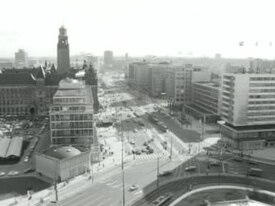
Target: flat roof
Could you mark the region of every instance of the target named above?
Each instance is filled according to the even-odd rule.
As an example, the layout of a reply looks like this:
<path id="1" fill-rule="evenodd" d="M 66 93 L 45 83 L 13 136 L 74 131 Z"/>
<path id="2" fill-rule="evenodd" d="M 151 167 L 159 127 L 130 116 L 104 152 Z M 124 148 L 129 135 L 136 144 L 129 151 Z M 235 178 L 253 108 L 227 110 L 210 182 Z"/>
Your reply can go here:
<path id="1" fill-rule="evenodd" d="M 4 137 L 6 138 L 0 138 L 0 157 L 3 158 L 7 158 L 11 156 L 13 156 L 20 157 L 22 149 L 23 143 L 23 138 L 21 137 L 16 137 L 10 138 Z"/>

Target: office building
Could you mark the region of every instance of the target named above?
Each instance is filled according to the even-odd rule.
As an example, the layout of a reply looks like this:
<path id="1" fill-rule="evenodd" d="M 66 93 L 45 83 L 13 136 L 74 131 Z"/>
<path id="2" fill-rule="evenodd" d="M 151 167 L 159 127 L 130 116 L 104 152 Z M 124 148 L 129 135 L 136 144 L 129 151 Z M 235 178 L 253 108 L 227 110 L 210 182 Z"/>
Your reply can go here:
<path id="1" fill-rule="evenodd" d="M 89 170 L 89 151 L 82 152 L 74 147 L 70 146 L 66 146 L 60 147 L 53 146 L 35 154 L 35 166 L 36 172 L 40 174 L 45 177 L 57 182 L 68 180 L 76 176 L 83 174 Z"/>
<path id="2" fill-rule="evenodd" d="M 275 61 L 259 59 L 253 59 L 249 61 L 249 72 L 254 73 L 275 73 Z"/>
<path id="3" fill-rule="evenodd" d="M 105 51 L 104 54 L 104 64 L 107 65 L 112 65 L 113 63 L 113 52 L 111 51 Z"/>
<path id="4" fill-rule="evenodd" d="M 57 47 L 57 70 L 58 74 L 66 74 L 70 69 L 70 61 L 69 46 L 67 32 L 66 28 L 63 26 L 61 26 L 59 30 L 58 42 Z"/>
<path id="5" fill-rule="evenodd" d="M 26 53 L 23 49 L 19 49 L 18 52 L 15 52 L 15 61 L 14 63 L 16 68 L 23 68 L 28 66 L 28 62 L 27 51 Z"/>
<path id="6" fill-rule="evenodd" d="M 275 145 L 275 94 L 274 96 L 275 88 L 275 74 L 264 73 L 260 74 L 254 73 L 244 74 L 238 73 L 240 74 L 224 74 L 222 80 L 221 118 L 227 123 L 221 126 L 223 138 L 228 140 L 236 147 L 240 149 L 255 149 Z"/>
<path id="7" fill-rule="evenodd" d="M 89 149 L 97 144 L 96 133 L 94 124 L 93 113 L 93 106 L 92 91 L 88 84 L 86 86 L 84 81 L 73 79 L 67 79 L 60 80 L 59 88 L 53 98 L 53 103 L 50 108 L 50 121 L 51 139 L 52 145 L 61 146 L 66 146 L 71 145 L 83 151 L 89 150 Z M 93 154 L 93 158 L 97 159 L 98 158 L 97 154 Z M 96 152 L 94 148 L 91 152 Z"/>
<path id="8" fill-rule="evenodd" d="M 9 115 L 14 116 L 20 116 L 43 115 L 47 115 L 49 111 L 49 106 L 52 102 L 52 98 L 57 89 L 60 78 L 54 71 L 50 71 L 47 73 L 45 73 L 45 68 L 39 67 L 40 68 L 26 69 L 12 69 L 4 70 L 0 75 L 0 115 L 3 116 Z"/>
<path id="9" fill-rule="evenodd" d="M 210 81 L 210 73 L 207 69 L 199 67 L 195 67 L 189 64 L 183 65 L 175 65 L 165 62 L 157 63 L 137 62 L 129 64 L 128 72 L 127 76 L 129 85 L 135 88 L 140 90 L 144 90 L 154 97 L 161 97 L 167 99 L 171 105 L 178 106 L 187 103 L 191 102 L 192 98 L 192 83 L 199 81 Z"/>
<path id="10" fill-rule="evenodd" d="M 189 104 L 185 104 L 184 107 L 184 113 L 186 112 L 199 119 L 201 119 L 207 122 L 212 122 L 216 123 L 219 118 L 220 114 L 221 96 L 221 90 L 220 83 L 218 82 L 208 81 L 206 82 L 197 82 L 193 83 L 192 94 L 192 102 Z"/>

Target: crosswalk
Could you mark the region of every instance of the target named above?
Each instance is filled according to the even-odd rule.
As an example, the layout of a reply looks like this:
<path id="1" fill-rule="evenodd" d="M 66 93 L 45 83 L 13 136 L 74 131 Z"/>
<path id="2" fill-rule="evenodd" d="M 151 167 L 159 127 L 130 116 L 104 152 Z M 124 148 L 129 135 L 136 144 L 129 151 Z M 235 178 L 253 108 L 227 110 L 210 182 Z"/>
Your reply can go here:
<path id="1" fill-rule="evenodd" d="M 153 160 L 157 160 L 158 158 L 163 159 L 168 158 L 168 156 L 161 153 L 156 153 L 150 154 L 142 153 L 139 155 L 130 155 L 126 156 L 125 160 L 137 161 L 141 162 L 140 161 L 144 162 Z"/>

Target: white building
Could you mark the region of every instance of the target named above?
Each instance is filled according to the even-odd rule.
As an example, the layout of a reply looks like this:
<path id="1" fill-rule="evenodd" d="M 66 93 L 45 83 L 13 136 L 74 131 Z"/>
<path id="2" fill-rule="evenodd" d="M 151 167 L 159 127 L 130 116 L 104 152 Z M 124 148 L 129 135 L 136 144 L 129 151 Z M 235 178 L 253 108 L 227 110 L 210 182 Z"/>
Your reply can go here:
<path id="1" fill-rule="evenodd" d="M 36 154 L 35 157 L 35 162 L 36 172 L 46 177 L 58 182 L 67 180 L 84 173 L 89 170 L 89 152 L 81 152 L 77 149 L 73 147 L 69 146 L 65 146 L 63 147 L 51 147 L 48 149 Z"/>

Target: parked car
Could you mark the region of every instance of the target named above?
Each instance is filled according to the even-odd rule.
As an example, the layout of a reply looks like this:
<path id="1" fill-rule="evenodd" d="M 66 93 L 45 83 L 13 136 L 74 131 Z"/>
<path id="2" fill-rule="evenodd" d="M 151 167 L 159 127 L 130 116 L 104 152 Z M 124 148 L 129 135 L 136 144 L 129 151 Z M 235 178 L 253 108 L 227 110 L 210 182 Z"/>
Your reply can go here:
<path id="1" fill-rule="evenodd" d="M 233 159 L 234 161 L 241 162 L 243 159 L 239 156 L 235 156 Z"/>
<path id="2" fill-rule="evenodd" d="M 30 173 L 35 171 L 35 170 L 31 168 L 27 168 L 24 172 L 25 174 Z"/>
<path id="3" fill-rule="evenodd" d="M 24 162 L 27 163 L 29 160 L 29 156 L 27 156 L 24 158 Z"/>
<path id="4" fill-rule="evenodd" d="M 0 176 L 4 176 L 6 173 L 2 171 L 0 171 Z"/>
<path id="5" fill-rule="evenodd" d="M 220 166 L 220 162 L 218 161 L 210 161 L 209 165 L 210 164 L 212 166 Z"/>
<path id="6" fill-rule="evenodd" d="M 10 176 L 14 176 L 19 174 L 19 172 L 17 171 L 12 170 L 7 174 Z"/>
<path id="7" fill-rule="evenodd" d="M 192 166 L 187 166 L 185 169 L 185 171 L 195 171 L 197 167 L 194 165 L 190 165 Z"/>

